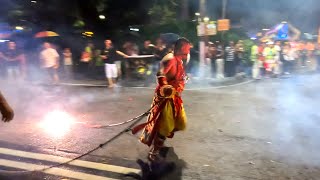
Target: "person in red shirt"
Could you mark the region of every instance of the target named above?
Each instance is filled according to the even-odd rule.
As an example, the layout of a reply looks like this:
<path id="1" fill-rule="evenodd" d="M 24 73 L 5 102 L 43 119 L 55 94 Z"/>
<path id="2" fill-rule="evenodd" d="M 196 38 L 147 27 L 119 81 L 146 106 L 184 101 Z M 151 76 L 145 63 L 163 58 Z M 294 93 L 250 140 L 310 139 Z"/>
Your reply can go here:
<path id="1" fill-rule="evenodd" d="M 187 59 L 190 52 L 190 42 L 184 38 L 179 38 L 174 47 L 174 56 L 169 60 L 161 61 L 161 68 L 157 75 L 158 84 L 156 88 L 152 106 L 153 107 L 146 123 L 138 125 L 132 129 L 133 135 L 144 128 L 143 132 L 140 137 L 140 141 L 148 146 L 152 146 L 149 152 L 148 159 L 151 161 L 163 160 L 159 155 L 160 148 L 162 148 L 167 137 L 172 138 L 176 131 L 184 130 L 186 126 L 186 115 L 183 106 L 181 95 L 184 89 L 187 77 L 183 65 L 183 60 Z"/>

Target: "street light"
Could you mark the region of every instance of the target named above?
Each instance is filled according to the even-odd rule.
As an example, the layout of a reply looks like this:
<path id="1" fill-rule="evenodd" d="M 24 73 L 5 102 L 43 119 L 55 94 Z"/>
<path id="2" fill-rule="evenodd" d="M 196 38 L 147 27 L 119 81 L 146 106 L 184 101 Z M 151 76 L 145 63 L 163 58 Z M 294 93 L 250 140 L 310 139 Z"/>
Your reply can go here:
<path id="1" fill-rule="evenodd" d="M 198 12 L 195 13 L 196 16 L 200 16 L 200 13 Z"/>
<path id="2" fill-rule="evenodd" d="M 105 16 L 103 15 L 99 15 L 99 18 L 102 20 L 106 19 L 105 18 Z"/>
<path id="3" fill-rule="evenodd" d="M 25 29 L 21 26 L 16 26 L 15 29 L 18 30 L 22 30 Z"/>
<path id="4" fill-rule="evenodd" d="M 137 28 L 130 28 L 130 31 L 134 31 L 138 32 L 140 30 Z"/>
<path id="5" fill-rule="evenodd" d="M 205 17 L 203 18 L 204 22 L 207 22 L 211 19 L 209 17 Z"/>
<path id="6" fill-rule="evenodd" d="M 30 2 L 33 3 L 37 3 L 37 1 L 33 0 Z"/>

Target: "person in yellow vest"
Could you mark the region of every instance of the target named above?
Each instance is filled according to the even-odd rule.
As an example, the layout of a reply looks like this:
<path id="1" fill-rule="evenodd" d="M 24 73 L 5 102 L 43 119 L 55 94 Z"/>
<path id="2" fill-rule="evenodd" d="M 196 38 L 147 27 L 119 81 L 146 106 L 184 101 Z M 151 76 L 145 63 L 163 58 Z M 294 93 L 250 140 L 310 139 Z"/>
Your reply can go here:
<path id="1" fill-rule="evenodd" d="M 252 69 L 252 75 L 253 79 L 261 79 L 260 70 L 261 64 L 262 64 L 260 60 L 259 59 L 259 48 L 257 44 L 254 44 L 251 48 L 251 60 L 253 64 Z"/>
<path id="2" fill-rule="evenodd" d="M 268 46 L 264 49 L 263 54 L 264 58 L 265 56 L 264 66 L 266 71 L 266 75 L 267 77 L 272 75 L 275 67 L 275 58 L 277 51 L 274 46 L 274 43 L 272 42 L 268 42 L 267 44 Z"/>

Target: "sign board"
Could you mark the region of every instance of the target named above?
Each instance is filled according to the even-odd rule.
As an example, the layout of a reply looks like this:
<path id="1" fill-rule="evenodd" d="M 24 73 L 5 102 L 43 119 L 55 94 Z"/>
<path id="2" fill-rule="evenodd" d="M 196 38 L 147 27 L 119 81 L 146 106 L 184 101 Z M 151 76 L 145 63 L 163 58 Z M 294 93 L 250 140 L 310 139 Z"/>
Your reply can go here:
<path id="1" fill-rule="evenodd" d="M 218 21 L 218 31 L 228 31 L 230 28 L 230 20 L 228 19 L 221 19 L 219 20 Z"/>
<path id="2" fill-rule="evenodd" d="M 206 35 L 216 35 L 217 34 L 217 30 L 216 25 L 214 21 L 210 21 L 210 22 L 206 24 L 206 29 L 205 27 L 206 33 Z"/>
<path id="3" fill-rule="evenodd" d="M 205 23 L 202 22 L 201 21 L 197 27 L 197 35 L 200 36 L 204 36 L 206 32 Z"/>

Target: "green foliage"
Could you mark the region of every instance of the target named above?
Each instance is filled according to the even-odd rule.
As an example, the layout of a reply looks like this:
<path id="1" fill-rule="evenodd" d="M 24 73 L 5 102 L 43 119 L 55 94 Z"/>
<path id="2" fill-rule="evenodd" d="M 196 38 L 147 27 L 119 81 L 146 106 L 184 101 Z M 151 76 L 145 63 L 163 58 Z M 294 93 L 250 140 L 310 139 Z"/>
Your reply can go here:
<path id="1" fill-rule="evenodd" d="M 149 10 L 148 14 L 150 15 L 151 21 L 153 24 L 157 24 L 161 25 L 173 23 L 176 21 L 177 15 L 177 11 L 178 6 L 177 1 L 179 0 L 159 0 L 161 1 L 156 1 L 153 5 Z"/>
<path id="2" fill-rule="evenodd" d="M 244 41 L 243 39 L 244 49 L 245 49 L 244 58 L 243 60 L 245 64 L 250 65 L 254 62 L 251 61 L 251 48 L 254 44 L 254 42 L 250 39 L 245 39 Z"/>
<path id="3" fill-rule="evenodd" d="M 149 25 L 145 26 L 142 28 L 142 32 L 143 36 L 154 41 L 157 37 L 158 38 L 160 34 L 167 33 L 175 33 L 183 37 L 185 37 L 189 39 L 192 43 L 197 44 L 198 38 L 196 32 L 196 23 L 192 22 L 176 22 L 174 23 L 158 25 Z"/>
<path id="4" fill-rule="evenodd" d="M 85 22 L 81 20 L 76 20 L 73 25 L 75 27 L 80 28 L 85 26 Z"/>

